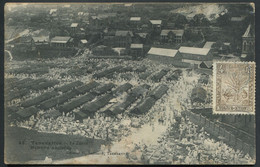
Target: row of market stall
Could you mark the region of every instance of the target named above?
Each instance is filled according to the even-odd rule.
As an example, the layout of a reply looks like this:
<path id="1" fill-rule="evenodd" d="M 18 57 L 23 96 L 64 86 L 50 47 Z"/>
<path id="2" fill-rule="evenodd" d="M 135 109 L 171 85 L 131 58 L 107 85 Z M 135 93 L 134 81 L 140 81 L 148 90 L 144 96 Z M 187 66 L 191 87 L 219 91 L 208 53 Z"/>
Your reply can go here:
<path id="1" fill-rule="evenodd" d="M 8 102 L 9 102 L 15 99 L 21 98 L 26 95 L 30 93 L 30 90 L 33 90 L 38 91 L 46 89 L 50 87 L 52 87 L 58 84 L 60 82 L 57 80 L 48 80 L 43 78 L 37 79 L 26 78 L 21 80 L 20 80 L 17 78 L 10 78 L 5 80 L 5 101 Z"/>
<path id="2" fill-rule="evenodd" d="M 93 117 L 100 109 L 110 104 L 110 106 L 106 110 L 101 112 L 106 116 L 115 116 L 123 113 L 135 103 L 137 103 L 135 107 L 130 109 L 130 114 L 136 115 L 148 112 L 158 99 L 160 99 L 163 95 L 167 93 L 168 87 L 165 85 L 160 85 L 152 89 L 150 85 L 144 84 L 137 86 L 127 83 L 118 86 L 112 83 L 103 84 L 93 81 L 86 84 L 80 81 L 75 81 L 58 87 L 54 87 L 55 82 L 47 82 L 46 86 L 52 90 L 41 94 L 34 98 L 30 98 L 16 105 L 6 107 L 7 112 L 12 118 L 19 119 L 26 119 L 33 115 L 37 114 L 40 111 L 48 111 L 45 117 L 55 117 L 60 116 L 63 112 L 66 113 L 70 112 L 77 108 L 80 110 L 75 111 L 76 119 L 82 120 L 89 117 Z M 17 81 L 16 79 L 9 79 L 8 83 L 16 82 L 15 86 L 11 89 L 24 85 L 28 91 L 35 86 L 33 84 L 46 80 L 44 79 L 39 79 L 35 80 L 29 79 L 25 79 Z M 127 95 L 122 102 L 112 102 L 110 101 L 123 94 Z M 36 86 L 42 86 L 41 83 Z"/>
<path id="3" fill-rule="evenodd" d="M 104 77 L 108 78 L 109 79 L 113 78 L 113 75 L 116 73 L 120 73 L 133 72 L 138 73 L 138 75 L 139 79 L 144 80 L 145 80 L 149 77 L 153 82 L 160 82 L 164 76 L 166 76 L 170 70 L 171 69 L 163 69 L 153 74 L 153 72 L 147 70 L 147 67 L 143 66 L 135 69 L 133 67 L 129 67 L 117 66 L 116 67 L 110 68 L 94 74 L 93 77 L 95 79 L 100 79 Z M 176 70 L 166 78 L 167 81 L 178 80 L 181 74 L 181 70 Z M 125 80 L 129 80 L 127 76 L 124 76 L 122 73 L 121 77 L 127 79 Z M 130 77 L 130 74 L 129 75 Z"/>

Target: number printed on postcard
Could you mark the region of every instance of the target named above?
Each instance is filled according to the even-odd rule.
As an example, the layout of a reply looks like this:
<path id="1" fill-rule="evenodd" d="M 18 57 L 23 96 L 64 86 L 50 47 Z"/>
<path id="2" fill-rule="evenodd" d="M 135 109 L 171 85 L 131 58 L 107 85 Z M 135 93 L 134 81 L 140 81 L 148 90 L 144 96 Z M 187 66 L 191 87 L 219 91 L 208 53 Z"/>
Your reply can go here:
<path id="1" fill-rule="evenodd" d="M 255 114 L 255 62 L 215 62 L 213 66 L 214 67 L 213 78 L 213 113 L 216 114 Z"/>

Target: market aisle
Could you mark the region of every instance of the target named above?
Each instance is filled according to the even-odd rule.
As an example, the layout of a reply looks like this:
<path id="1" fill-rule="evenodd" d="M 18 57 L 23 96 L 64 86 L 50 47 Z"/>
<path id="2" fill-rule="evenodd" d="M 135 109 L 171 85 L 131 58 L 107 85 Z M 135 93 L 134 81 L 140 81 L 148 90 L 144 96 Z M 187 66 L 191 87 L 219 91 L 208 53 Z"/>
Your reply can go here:
<path id="1" fill-rule="evenodd" d="M 123 138 L 118 142 L 113 142 L 111 146 L 109 147 L 102 147 L 100 151 L 97 154 L 93 155 L 89 155 L 81 157 L 53 162 L 55 164 L 66 163 L 64 164 L 79 163 L 83 163 L 81 164 L 90 163 L 100 163 L 98 164 L 107 163 L 129 163 L 129 159 L 126 158 L 126 154 L 132 153 L 131 154 L 135 153 L 135 154 L 138 160 L 139 158 L 140 160 L 141 152 L 137 151 L 135 151 L 135 146 L 137 146 L 141 145 L 145 143 L 147 145 L 155 145 L 159 144 L 157 142 L 158 138 L 162 136 L 162 134 L 166 132 L 168 126 L 168 122 L 164 124 L 159 123 L 155 118 L 154 121 L 153 124 L 148 123 L 144 124 L 141 128 L 135 128 L 131 127 L 131 129 L 132 133 L 130 135 Z M 156 114 L 158 115 L 154 117 L 158 119 L 159 115 L 160 114 Z"/>

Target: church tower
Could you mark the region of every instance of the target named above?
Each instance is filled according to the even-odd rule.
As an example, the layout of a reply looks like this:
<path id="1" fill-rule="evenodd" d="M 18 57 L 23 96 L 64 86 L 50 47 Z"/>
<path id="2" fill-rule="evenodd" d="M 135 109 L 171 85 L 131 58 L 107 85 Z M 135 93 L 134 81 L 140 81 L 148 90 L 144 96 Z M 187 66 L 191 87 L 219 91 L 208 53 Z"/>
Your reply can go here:
<path id="1" fill-rule="evenodd" d="M 255 36 L 254 32 L 253 27 L 250 23 L 242 37 L 242 51 L 241 58 L 245 58 L 249 55 L 247 54 L 254 54 L 255 52 Z"/>

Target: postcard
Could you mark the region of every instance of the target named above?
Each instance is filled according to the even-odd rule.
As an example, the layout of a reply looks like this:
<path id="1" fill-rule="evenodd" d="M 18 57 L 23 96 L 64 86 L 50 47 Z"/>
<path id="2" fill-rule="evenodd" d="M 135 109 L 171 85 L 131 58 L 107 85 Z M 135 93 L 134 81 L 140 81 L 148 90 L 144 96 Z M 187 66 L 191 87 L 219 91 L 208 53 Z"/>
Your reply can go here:
<path id="1" fill-rule="evenodd" d="M 253 3 L 104 3 L 70 3 L 5 3 L 5 51 L 5 82 L 4 88 L 5 104 L 5 164 L 12 164 L 170 164 L 185 165 L 192 164 L 251 165 L 256 163 L 255 111 L 255 67 L 255 7 Z"/>

